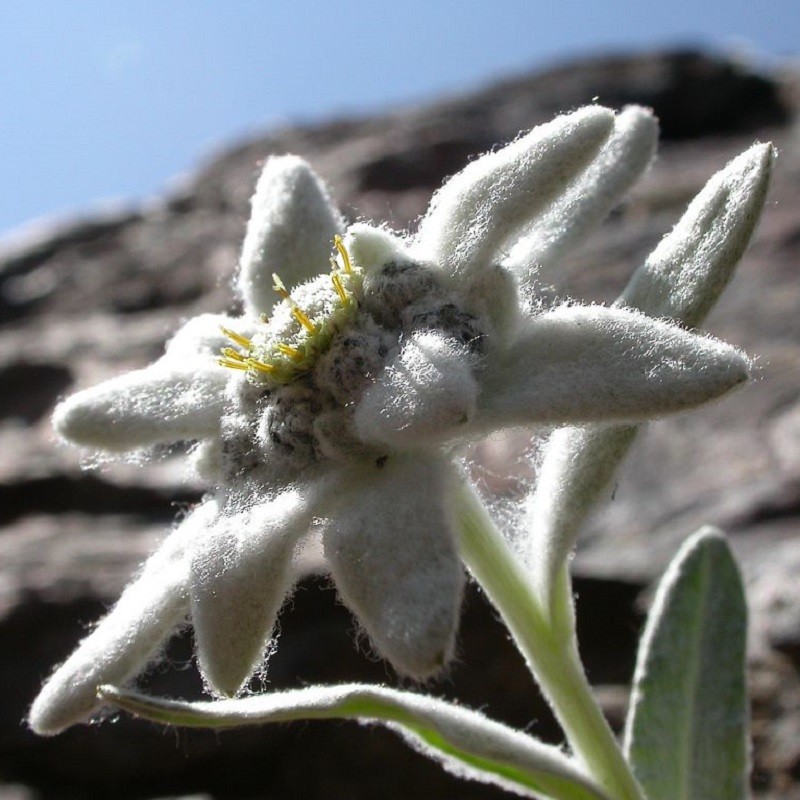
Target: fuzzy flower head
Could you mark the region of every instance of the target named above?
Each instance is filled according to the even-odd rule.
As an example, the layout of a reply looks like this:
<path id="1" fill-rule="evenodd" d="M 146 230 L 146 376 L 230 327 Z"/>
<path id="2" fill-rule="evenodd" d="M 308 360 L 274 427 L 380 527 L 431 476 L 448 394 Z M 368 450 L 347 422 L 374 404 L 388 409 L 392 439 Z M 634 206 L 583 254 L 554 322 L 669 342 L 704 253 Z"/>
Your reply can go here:
<path id="1" fill-rule="evenodd" d="M 422 680 L 440 671 L 453 654 L 464 579 L 451 505 L 461 474 L 454 463 L 460 445 L 503 428 L 643 419 L 690 407 L 718 396 L 747 379 L 748 361 L 730 346 L 629 309 L 568 305 L 546 309 L 533 295 L 538 274 L 600 221 L 651 162 L 657 129 L 650 112 L 635 107 L 618 114 L 591 106 L 555 120 L 474 162 L 442 186 L 412 238 L 362 223 L 345 228 L 324 187 L 305 162 L 293 156 L 269 158 L 257 183 L 236 284 L 244 304 L 244 316 L 203 315 L 187 322 L 154 365 L 76 394 L 57 407 L 53 424 L 63 438 L 104 453 L 139 451 L 160 443 L 195 440 L 194 465 L 214 489 L 172 532 L 108 615 L 48 681 L 31 709 L 30 724 L 40 733 L 55 733 L 97 711 L 96 687 L 136 679 L 172 632 L 190 619 L 195 634 L 198 662 L 211 692 L 235 696 L 263 664 L 280 606 L 293 587 L 295 550 L 309 531 L 321 534 L 328 569 L 343 602 L 357 615 L 375 649 L 401 673 Z"/>

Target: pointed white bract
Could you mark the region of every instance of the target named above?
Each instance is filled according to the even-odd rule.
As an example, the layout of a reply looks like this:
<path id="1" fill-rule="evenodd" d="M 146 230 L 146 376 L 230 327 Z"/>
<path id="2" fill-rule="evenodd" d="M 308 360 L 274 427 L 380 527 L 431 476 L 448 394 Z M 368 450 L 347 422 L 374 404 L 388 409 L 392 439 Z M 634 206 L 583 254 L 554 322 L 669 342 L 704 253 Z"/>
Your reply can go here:
<path id="1" fill-rule="evenodd" d="M 278 271 L 291 286 L 312 278 L 324 270 L 328 260 L 332 236 L 344 232 L 341 217 L 332 205 L 326 188 L 304 160 L 292 155 L 270 157 L 265 163 L 251 202 L 251 215 L 242 249 L 237 284 L 247 311 L 255 316 L 271 307 L 274 302 L 272 274 Z"/>
<path id="2" fill-rule="evenodd" d="M 423 680 L 440 671 L 452 658 L 464 577 L 456 550 L 452 516 L 447 500 L 454 477 L 447 462 L 435 457 L 403 456 L 391 456 L 383 466 L 362 478 L 359 487 L 329 519 L 324 530 L 325 555 L 342 599 L 360 618 L 378 652 L 389 660 L 400 673 Z"/>
<path id="3" fill-rule="evenodd" d="M 540 283 L 553 276 L 548 272 L 557 270 L 561 259 L 598 226 L 648 168 L 655 154 L 658 135 L 657 121 L 648 110 L 636 106 L 626 108 L 616 117 L 612 134 L 589 166 L 536 224 L 529 235 L 519 240 L 512 250 L 506 263 L 526 285 L 535 279 Z"/>
<path id="4" fill-rule="evenodd" d="M 418 244 L 442 269 L 447 276 L 460 281 L 467 281 L 498 258 L 503 248 L 513 244 L 513 239 L 525 234 L 535 218 L 562 195 L 569 184 L 591 160 L 608 136 L 614 124 L 613 112 L 601 107 L 587 107 L 541 126 L 504 148 L 475 161 L 447 182 L 435 195 L 419 229 Z"/>
<path id="5" fill-rule="evenodd" d="M 422 679 L 440 672 L 454 653 L 463 579 L 451 514 L 459 444 L 510 426 L 640 420 L 697 405 L 723 394 L 746 379 L 750 362 L 732 347 L 629 309 L 569 306 L 534 314 L 535 298 L 519 295 L 517 278 L 556 258 L 601 220 L 652 157 L 654 121 L 647 110 L 630 108 L 617 117 L 608 108 L 588 107 L 541 126 L 508 146 L 474 161 L 439 190 L 413 239 L 361 223 L 345 231 L 324 187 L 305 162 L 292 156 L 268 159 L 256 189 L 237 282 L 246 313 L 240 319 L 206 314 L 186 323 L 153 366 L 77 394 L 58 407 L 53 420 L 62 437 L 107 454 L 184 440 L 196 441 L 196 470 L 213 484 L 213 497 L 187 520 L 125 593 L 116 608 L 46 685 L 31 711 L 31 725 L 48 733 L 92 715 L 97 685 L 134 679 L 190 607 L 202 672 L 212 693 L 234 696 L 261 667 L 279 608 L 292 587 L 294 548 L 312 526 L 322 528 L 328 565 L 343 601 L 355 612 L 374 647 L 403 674 Z M 732 220 L 757 214 L 744 180 L 767 155 L 755 150 L 719 189 L 738 209 Z M 675 272 L 673 255 L 693 248 L 663 246 L 649 268 L 659 275 Z M 540 516 L 556 527 L 578 514 L 563 507 Z M 516 276 L 504 263 L 509 252 L 523 253 Z M 564 538 L 547 552 L 565 554 Z M 544 482 L 558 486 L 557 469 Z"/>
<path id="6" fill-rule="evenodd" d="M 157 654 L 166 639 L 185 621 L 189 603 L 188 593 L 189 551 L 196 539 L 215 518 L 217 511 L 214 502 L 207 502 L 192 512 L 165 541 L 144 567 L 141 573 L 128 587 L 112 610 L 80 644 L 76 651 L 53 674 L 31 707 L 27 721 L 33 730 L 42 735 L 53 735 L 74 724 L 86 719 L 100 707 L 96 687 L 109 682 L 122 686 L 140 674 Z"/>
<path id="7" fill-rule="evenodd" d="M 53 426 L 61 437 L 82 446 L 112 453 L 126 452 L 158 444 L 205 438 L 217 434 L 223 409 L 223 395 L 227 375 L 211 360 L 207 365 L 185 367 L 169 364 L 155 364 L 149 368 L 129 373 L 78 393 L 58 405 L 53 416 Z"/>
<path id="8" fill-rule="evenodd" d="M 739 156 L 713 177 L 692 202 L 671 233 L 663 239 L 644 264 L 635 274 L 618 301 L 621 305 L 636 308 L 652 316 L 672 319 L 687 327 L 695 327 L 701 324 L 732 277 L 734 269 L 749 243 L 765 202 L 775 151 L 771 144 L 757 144 Z"/>
<path id="9" fill-rule="evenodd" d="M 686 409 L 719 396 L 747 380 L 750 361 L 733 347 L 708 337 L 702 337 L 638 313 L 601 307 L 570 306 L 557 309 L 529 320 L 503 359 L 489 365 L 483 378 L 477 423 L 487 429 L 539 423 L 559 424 L 607 420 L 638 420 Z"/>
<path id="10" fill-rule="evenodd" d="M 539 600 L 546 609 L 551 602 L 558 571 L 566 564 L 584 521 L 592 509 L 606 493 L 610 496 L 613 469 L 626 455 L 638 431 L 638 425 L 587 425 L 578 427 L 564 427 L 553 432 L 546 443 L 535 487 L 523 502 L 521 523 L 528 534 L 521 549 L 524 562 L 540 595 Z"/>
<path id="11" fill-rule="evenodd" d="M 669 318 L 688 328 L 700 325 L 725 288 L 750 241 L 765 201 L 775 151 L 768 143 L 752 146 L 712 177 L 675 226 L 634 275 L 615 305 L 635 308 L 653 317 Z M 555 432 L 545 447 L 538 484 L 526 500 L 522 522 L 531 535 L 525 552 L 544 607 L 550 604 L 557 577 L 573 547 L 586 516 L 609 487 L 614 474 L 636 435 L 637 426 L 615 426 L 570 428 Z"/>
<path id="12" fill-rule="evenodd" d="M 199 666 L 210 688 L 221 696 L 235 696 L 262 663 L 274 626 L 278 611 L 295 580 L 291 568 L 292 556 L 297 540 L 308 528 L 314 508 L 309 502 L 308 493 L 297 489 L 290 489 L 279 496 L 258 501 L 240 510 L 221 514 L 192 549 L 190 580 L 191 615 L 195 634 Z"/>
<path id="13" fill-rule="evenodd" d="M 186 322 L 167 344 L 165 355 L 147 368 L 129 373 L 73 395 L 56 407 L 53 416 L 53 427 L 64 440 L 109 454 L 124 453 L 158 444 L 187 440 L 191 441 L 218 435 L 223 408 L 223 396 L 229 375 L 215 363 L 215 356 L 227 341 L 221 328 L 235 327 L 246 335 L 253 324 L 219 314 L 203 314 Z"/>

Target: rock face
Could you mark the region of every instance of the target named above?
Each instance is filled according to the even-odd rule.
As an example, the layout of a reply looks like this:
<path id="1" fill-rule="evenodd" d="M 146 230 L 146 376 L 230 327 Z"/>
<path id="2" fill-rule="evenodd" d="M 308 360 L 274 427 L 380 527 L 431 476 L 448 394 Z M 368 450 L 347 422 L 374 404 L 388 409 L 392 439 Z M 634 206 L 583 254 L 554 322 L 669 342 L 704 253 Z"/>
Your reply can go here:
<path id="1" fill-rule="evenodd" d="M 148 209 L 63 224 L 0 253 L 0 520 L 0 671 L 5 691 L 0 716 L 0 797 L 156 797 L 192 793 L 210 797 L 297 798 L 354 796 L 495 798 L 499 792 L 448 778 L 383 731 L 318 724 L 214 735 L 193 732 L 170 735 L 133 721 L 72 731 L 54 740 L 38 740 L 19 722 L 47 671 L 69 653 L 87 624 L 98 617 L 169 526 L 178 505 L 198 498 L 201 487 L 184 483 L 180 454 L 170 452 L 145 470 L 124 463 L 82 472 L 77 453 L 54 442 L 47 417 L 58 397 L 154 359 L 178 320 L 201 312 L 232 308 L 230 285 L 259 163 L 270 153 L 296 152 L 312 162 L 349 216 L 383 219 L 399 229 L 413 225 L 437 185 L 475 155 L 568 108 L 593 101 L 616 106 L 633 101 L 652 106 L 661 119 L 665 142 L 653 171 L 589 244 L 562 264 L 558 292 L 608 302 L 709 176 L 755 139 L 773 139 L 781 150 L 767 212 L 740 272 L 707 327 L 758 357 L 762 380 L 705 411 L 652 424 L 619 478 L 614 502 L 590 524 L 575 563 L 583 648 L 595 683 L 621 685 L 629 681 L 640 613 L 635 597 L 655 577 L 684 537 L 706 522 L 730 532 L 748 579 L 753 615 L 754 700 L 757 744 L 754 788 L 763 796 L 800 797 L 793 783 L 800 780 L 800 596 L 796 578 L 800 563 L 800 285 L 796 277 L 800 252 L 800 136 L 793 127 L 798 80 L 756 75 L 735 64 L 690 52 L 596 59 L 505 82 L 473 94 L 374 118 L 277 131 L 232 149 L 200 169 L 183 187 Z M 559 734 L 546 709 L 532 693 L 523 667 L 482 598 L 473 592 L 467 603 L 459 664 L 437 690 L 557 742 Z M 318 681 L 393 680 L 383 665 L 366 659 L 352 648 L 352 622 L 322 582 L 310 580 L 283 618 L 280 648 L 270 667 L 270 689 Z M 508 436 L 480 452 L 494 490 L 507 496 L 529 465 L 515 460 L 527 444 Z M 152 690 L 186 697 L 199 690 L 189 670 L 152 675 Z M 168 654 L 173 664 L 190 660 L 190 642 L 178 641 Z M 619 692 L 605 691 L 610 715 L 619 724 Z"/>

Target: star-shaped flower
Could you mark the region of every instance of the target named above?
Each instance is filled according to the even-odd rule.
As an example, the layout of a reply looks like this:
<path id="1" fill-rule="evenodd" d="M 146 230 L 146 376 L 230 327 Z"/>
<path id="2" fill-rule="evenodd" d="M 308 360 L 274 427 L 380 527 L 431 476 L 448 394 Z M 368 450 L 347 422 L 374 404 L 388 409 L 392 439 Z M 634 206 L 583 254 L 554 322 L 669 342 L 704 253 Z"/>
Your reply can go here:
<path id="1" fill-rule="evenodd" d="M 245 306 L 240 319 L 208 314 L 190 320 L 168 344 L 165 355 L 151 366 L 79 393 L 57 407 L 53 423 L 63 438 L 104 453 L 136 451 L 162 443 L 196 440 L 195 467 L 215 488 L 173 531 L 106 617 L 47 682 L 29 714 L 33 729 L 50 735 L 96 712 L 96 687 L 127 682 L 139 675 L 172 632 L 191 618 L 200 668 L 212 692 L 235 696 L 263 662 L 279 608 L 292 589 L 294 553 L 304 535 L 320 530 L 327 564 L 343 601 L 356 613 L 376 649 L 401 673 L 421 680 L 441 670 L 453 652 L 464 580 L 450 501 L 461 474 L 452 463 L 460 445 L 503 428 L 643 419 L 687 408 L 718 396 L 747 379 L 749 361 L 726 344 L 622 308 L 570 305 L 547 308 L 533 294 L 537 264 L 545 251 L 551 259 L 597 224 L 647 166 L 655 149 L 656 125 L 648 111 L 632 107 L 620 114 L 590 106 L 541 126 L 509 145 L 472 163 L 439 190 L 413 238 L 360 223 L 346 229 L 320 181 L 300 158 L 269 158 L 256 188 L 236 284 Z"/>

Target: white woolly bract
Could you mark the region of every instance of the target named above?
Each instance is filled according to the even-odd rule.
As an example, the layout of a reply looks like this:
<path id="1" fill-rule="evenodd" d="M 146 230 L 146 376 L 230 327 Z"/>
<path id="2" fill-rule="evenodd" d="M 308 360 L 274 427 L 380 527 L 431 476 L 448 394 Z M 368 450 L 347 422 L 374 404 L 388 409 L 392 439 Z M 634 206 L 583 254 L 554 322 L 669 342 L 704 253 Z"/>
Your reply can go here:
<path id="1" fill-rule="evenodd" d="M 220 328 L 234 326 L 248 333 L 247 327 L 240 320 L 217 314 L 204 314 L 187 321 L 169 341 L 164 355 L 147 368 L 125 374 L 73 395 L 56 407 L 52 419 L 54 428 L 61 437 L 73 443 L 105 453 L 125 453 L 156 444 L 198 439 L 218 435 L 225 387 L 229 375 L 214 362 L 219 349 L 227 341 Z"/>
<path id="2" fill-rule="evenodd" d="M 196 641 L 199 666 L 209 686 L 221 696 L 235 696 L 261 664 L 274 627 L 276 616 L 293 583 L 291 567 L 292 555 L 299 536 L 307 532 L 317 508 L 318 494 L 310 486 L 303 489 L 291 488 L 274 497 L 257 497 L 245 508 L 228 508 L 214 520 L 192 550 L 190 579 L 191 615 Z"/>
<path id="3" fill-rule="evenodd" d="M 566 192 L 554 202 L 537 222 L 530 235 L 523 238 L 514 246 L 505 264 L 528 286 L 534 278 L 541 283 L 555 277 L 561 261 L 566 254 L 594 230 L 648 168 L 655 154 L 658 136 L 658 124 L 649 109 L 633 106 L 623 110 L 615 119 L 613 133 L 587 169 L 579 175 Z"/>
<path id="4" fill-rule="evenodd" d="M 670 234 L 663 239 L 640 269 L 636 272 L 618 301 L 622 305 L 637 308 L 652 316 L 669 318 L 688 327 L 699 325 L 715 303 L 732 276 L 735 268 L 751 238 L 765 201 L 775 151 L 771 144 L 757 144 L 736 158 L 712 178 L 692 202 Z"/>
<path id="5" fill-rule="evenodd" d="M 223 728 L 311 719 L 354 719 L 387 725 L 400 732 L 425 754 L 441 763 L 449 770 L 463 777 L 495 784 L 507 790 L 528 796 L 567 797 L 577 800 L 602 800 L 605 796 L 573 761 L 556 748 L 542 743 L 472 710 L 432 697 L 377 686 L 351 684 L 338 686 L 313 686 L 302 689 L 211 703 L 183 703 L 148 697 L 105 686 L 102 694 L 109 703 L 150 720 L 189 727 Z"/>
<path id="6" fill-rule="evenodd" d="M 356 410 L 354 420 L 359 435 L 365 441 L 386 444 L 401 450 L 430 445 L 458 435 L 475 413 L 478 388 L 473 369 L 474 360 L 465 348 L 439 332 L 416 332 L 402 343 L 400 352 L 386 366 L 373 385 L 365 391 Z"/>
<path id="7" fill-rule="evenodd" d="M 324 553 L 341 598 L 362 622 L 375 648 L 403 674 L 422 680 L 441 670 L 453 655 L 464 577 L 456 550 L 451 509 L 448 502 L 454 477 L 451 466 L 443 459 L 433 457 L 391 455 L 381 464 L 353 473 L 352 488 L 329 518 L 323 531 Z"/>
<path id="8" fill-rule="evenodd" d="M 248 313 L 255 316 L 270 309 L 275 301 L 272 274 L 278 272 L 290 287 L 327 271 L 334 235 L 343 232 L 342 220 L 329 198 L 325 187 L 305 161 L 295 156 L 283 156 L 267 159 L 251 201 L 252 210 L 242 249 L 237 286 Z"/>
<path id="9" fill-rule="evenodd" d="M 589 512 L 606 491 L 610 494 L 610 478 L 607 465 L 619 463 L 626 454 L 638 431 L 638 425 L 602 426 L 587 425 L 583 427 L 567 427 L 555 430 L 546 443 L 534 490 L 524 499 L 515 523 L 527 534 L 521 554 L 543 606 L 549 607 L 552 588 L 558 571 L 565 563 L 577 539 L 581 527 Z"/>
<path id="10" fill-rule="evenodd" d="M 416 241 L 419 249 L 440 266 L 445 275 L 460 281 L 469 281 L 475 273 L 487 266 L 512 239 L 524 234 L 534 218 L 559 196 L 592 159 L 612 129 L 614 118 L 612 110 L 591 106 L 558 118 L 537 128 L 508 146 L 473 162 L 446 183 L 434 196 L 429 209 L 420 225 Z"/>
<path id="11" fill-rule="evenodd" d="M 126 452 L 156 444 L 209 437 L 218 433 L 223 406 L 223 394 L 228 375 L 211 360 L 201 366 L 195 363 L 184 366 L 170 360 L 165 360 L 145 369 L 128 373 L 73 395 L 56 407 L 52 419 L 54 428 L 61 437 L 79 445 L 110 453 Z"/>
<path id="12" fill-rule="evenodd" d="M 188 550 L 217 512 L 214 502 L 207 502 L 189 515 L 146 563 L 141 573 L 126 589 L 113 609 L 81 643 L 69 659 L 56 670 L 32 705 L 28 719 L 30 727 L 41 735 L 53 735 L 76 723 L 86 721 L 101 705 L 97 698 L 97 689 L 101 684 L 111 682 L 122 685 L 142 672 L 171 633 L 184 622 L 188 608 Z"/>
<path id="13" fill-rule="evenodd" d="M 749 361 L 739 350 L 709 337 L 702 337 L 636 312 L 601 307 L 566 306 L 527 320 L 516 342 L 512 343 L 503 359 L 491 362 L 482 378 L 476 425 L 488 428 L 543 423 L 569 423 L 619 419 L 636 420 L 678 411 L 718 397 L 748 379 Z"/>
<path id="14" fill-rule="evenodd" d="M 631 280 L 616 305 L 634 307 L 654 317 L 668 317 L 688 327 L 701 324 L 727 284 L 752 235 L 765 200 L 775 149 L 768 144 L 753 146 L 712 177 L 675 226 Z M 549 604 L 556 578 L 573 546 L 586 516 L 610 485 L 617 467 L 625 456 L 639 428 L 625 425 L 566 429 L 555 432 L 547 444 L 536 489 L 524 503 L 522 520 L 531 535 L 528 557 L 542 604 Z"/>

